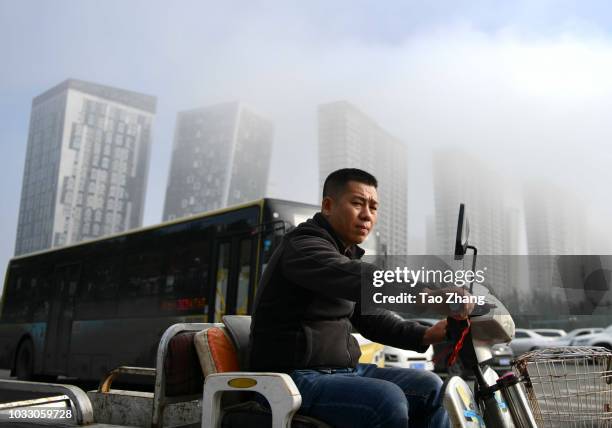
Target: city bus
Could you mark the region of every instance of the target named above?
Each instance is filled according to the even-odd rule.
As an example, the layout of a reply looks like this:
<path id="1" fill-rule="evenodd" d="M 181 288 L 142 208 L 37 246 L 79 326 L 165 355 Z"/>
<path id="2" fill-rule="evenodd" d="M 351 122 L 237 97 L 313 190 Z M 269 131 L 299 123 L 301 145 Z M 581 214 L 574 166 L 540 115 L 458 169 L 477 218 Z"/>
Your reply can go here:
<path id="1" fill-rule="evenodd" d="M 160 337 L 167 327 L 177 322 L 219 322 L 224 314 L 250 314 L 258 280 L 270 256 L 283 234 L 315 213 L 319 206 L 267 198 L 234 207 L 170 221 L 162 224 L 81 243 L 13 258 L 9 263 L 5 279 L 0 318 L 0 368 L 9 370 L 19 378 L 67 376 L 87 380 L 98 380 L 111 369 L 120 365 L 154 367 L 154 358 Z M 372 238 L 368 246 L 375 245 Z"/>

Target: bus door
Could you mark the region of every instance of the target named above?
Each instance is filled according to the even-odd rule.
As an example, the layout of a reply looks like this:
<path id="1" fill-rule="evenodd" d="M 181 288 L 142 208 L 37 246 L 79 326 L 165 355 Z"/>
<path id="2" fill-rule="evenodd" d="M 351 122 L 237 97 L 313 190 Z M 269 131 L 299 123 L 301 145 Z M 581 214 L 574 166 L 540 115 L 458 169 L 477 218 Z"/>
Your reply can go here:
<path id="1" fill-rule="evenodd" d="M 221 322 L 221 317 L 227 313 L 227 298 L 229 286 L 233 279 L 229 276 L 235 276 L 230 269 L 231 264 L 230 262 L 232 254 L 232 243 L 231 239 L 217 240 L 215 251 L 216 256 L 215 281 L 215 287 L 214 296 L 211 301 L 214 305 L 214 310 L 209 312 L 213 317 L 212 322 Z"/>
<path id="2" fill-rule="evenodd" d="M 251 301 L 252 285 L 254 281 L 256 253 L 256 239 L 250 237 L 241 237 L 236 239 L 236 257 L 232 260 L 233 264 L 232 268 L 236 273 L 236 281 L 233 287 L 228 290 L 228 313 L 240 315 L 246 315 L 251 313 Z"/>
<path id="3" fill-rule="evenodd" d="M 45 344 L 44 371 L 50 373 L 63 373 L 67 366 L 69 359 L 69 351 L 72 329 L 72 325 L 74 309 L 74 300 L 76 293 L 80 272 L 81 264 L 73 264 L 56 267 L 54 274 L 54 291 L 50 305 Z"/>
<path id="4" fill-rule="evenodd" d="M 215 276 L 214 317 L 212 322 L 221 322 L 222 315 L 229 314 L 245 315 L 250 313 L 251 296 L 255 270 L 256 239 L 252 236 L 241 235 L 217 241 L 215 253 L 217 257 Z"/>

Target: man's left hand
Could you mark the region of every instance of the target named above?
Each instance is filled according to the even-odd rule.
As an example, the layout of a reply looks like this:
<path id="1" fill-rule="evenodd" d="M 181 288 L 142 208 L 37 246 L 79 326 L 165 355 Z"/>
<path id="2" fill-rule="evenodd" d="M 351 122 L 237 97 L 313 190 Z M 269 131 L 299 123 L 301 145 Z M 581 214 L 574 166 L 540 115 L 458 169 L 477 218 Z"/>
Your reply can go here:
<path id="1" fill-rule="evenodd" d="M 446 340 L 446 336 L 447 320 L 445 319 L 438 322 L 426 330 L 422 341 L 423 345 L 430 345 L 442 342 Z"/>

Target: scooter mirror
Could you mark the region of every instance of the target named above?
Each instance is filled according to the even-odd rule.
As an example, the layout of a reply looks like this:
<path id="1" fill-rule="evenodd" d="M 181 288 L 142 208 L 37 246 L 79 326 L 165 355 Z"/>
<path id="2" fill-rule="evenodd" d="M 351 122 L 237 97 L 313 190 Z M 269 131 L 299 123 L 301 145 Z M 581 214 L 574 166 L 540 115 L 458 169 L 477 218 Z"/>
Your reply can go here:
<path id="1" fill-rule="evenodd" d="M 454 255 L 455 255 L 455 260 L 462 260 L 467 250 L 468 244 L 469 228 L 469 224 L 465 210 L 465 204 L 461 202 L 459 210 L 457 230 Z"/>

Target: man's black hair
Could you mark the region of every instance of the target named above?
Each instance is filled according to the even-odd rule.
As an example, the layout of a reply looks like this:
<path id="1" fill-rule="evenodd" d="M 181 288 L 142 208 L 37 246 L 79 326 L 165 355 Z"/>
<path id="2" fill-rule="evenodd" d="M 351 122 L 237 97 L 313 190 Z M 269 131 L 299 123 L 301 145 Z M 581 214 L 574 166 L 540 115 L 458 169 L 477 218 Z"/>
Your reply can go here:
<path id="1" fill-rule="evenodd" d="M 378 185 L 377 179 L 372 175 L 365 171 L 354 168 L 343 168 L 330 173 L 325 180 L 323 188 L 323 198 L 328 196 L 333 198 L 340 195 L 349 181 L 354 181 L 375 187 L 376 189 Z"/>

